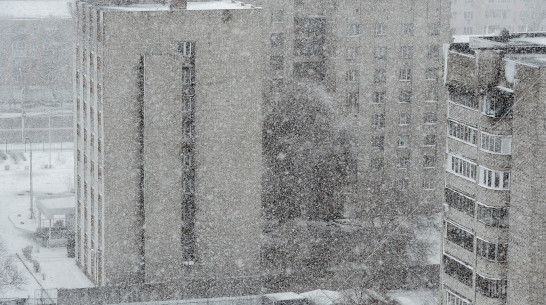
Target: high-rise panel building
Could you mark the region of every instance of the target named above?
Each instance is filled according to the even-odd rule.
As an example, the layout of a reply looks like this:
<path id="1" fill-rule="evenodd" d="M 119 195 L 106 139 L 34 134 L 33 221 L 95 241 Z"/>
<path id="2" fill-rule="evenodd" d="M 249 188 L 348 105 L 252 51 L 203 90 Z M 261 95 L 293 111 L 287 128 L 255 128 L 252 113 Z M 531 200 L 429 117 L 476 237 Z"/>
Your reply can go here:
<path id="1" fill-rule="evenodd" d="M 334 201 L 343 203 L 345 215 L 351 217 L 363 217 L 399 214 L 409 211 L 438 212 L 441 205 L 442 189 L 439 183 L 444 175 L 441 164 L 444 136 L 444 104 L 446 93 L 442 78 L 443 57 L 442 44 L 449 42 L 450 1 L 377 1 L 257 0 L 252 2 L 266 9 L 266 18 L 269 23 L 269 83 L 268 103 L 275 104 L 277 99 L 283 98 L 283 86 L 291 82 L 310 81 L 325 87 L 339 111 L 345 115 L 352 126 L 354 160 L 348 174 L 348 184 L 337 193 Z M 408 206 L 399 202 L 413 203 Z"/>
<path id="2" fill-rule="evenodd" d="M 507 29 L 511 32 L 521 32 L 542 31 L 546 30 L 546 4 L 541 0 L 451 0 L 451 32 L 455 35 L 469 35 L 492 34 L 503 29 Z"/>
<path id="3" fill-rule="evenodd" d="M 76 238 L 76 258 L 83 271 L 98 285 L 166 282 L 193 278 L 254 276 L 258 274 L 259 260 L 261 173 L 262 78 L 264 66 L 263 11 L 243 3 L 230 1 L 198 2 L 174 1 L 166 4 L 162 1 L 134 1 L 115 3 L 108 1 L 81 1 L 76 4 L 76 24 L 74 101 L 76 124 L 75 162 L 77 187 Z"/>
<path id="4" fill-rule="evenodd" d="M 446 84 L 449 90 L 447 114 L 446 175 L 442 276 L 442 304 L 546 304 L 544 293 L 546 286 L 546 207 L 544 203 L 544 160 L 545 140 L 544 136 L 546 67 L 546 35 L 542 33 L 512 34 L 505 32 L 501 36 L 471 37 L 469 43 L 456 43 L 449 47 L 446 72 Z"/>

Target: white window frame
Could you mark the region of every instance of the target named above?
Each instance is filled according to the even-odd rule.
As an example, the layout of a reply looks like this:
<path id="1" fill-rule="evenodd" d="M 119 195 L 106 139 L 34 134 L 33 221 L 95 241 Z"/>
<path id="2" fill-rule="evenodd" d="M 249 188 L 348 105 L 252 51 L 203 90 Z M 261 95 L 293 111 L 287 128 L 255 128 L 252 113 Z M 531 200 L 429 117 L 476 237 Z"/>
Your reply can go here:
<path id="1" fill-rule="evenodd" d="M 409 113 L 400 113 L 399 120 L 399 125 L 404 126 L 410 125 L 411 121 L 411 114 Z"/>
<path id="2" fill-rule="evenodd" d="M 406 134 L 402 135 L 399 135 L 398 138 L 398 148 L 408 148 L 411 144 L 411 139 L 410 135 Z"/>
<path id="3" fill-rule="evenodd" d="M 400 69 L 399 76 L 399 80 L 402 81 L 411 81 L 411 68 L 402 68 L 404 69 Z"/>
<path id="4" fill-rule="evenodd" d="M 374 93 L 373 91 L 372 104 L 384 104 L 386 99 L 386 92 L 384 91 L 375 91 Z"/>
<path id="5" fill-rule="evenodd" d="M 491 134 L 484 132 L 480 132 L 480 150 L 488 152 L 493 154 L 506 155 L 511 155 L 511 143 L 512 135 L 497 135 Z"/>
<path id="6" fill-rule="evenodd" d="M 385 46 L 374 47 L 374 58 L 379 59 L 386 59 L 387 57 L 387 47 Z"/>
<path id="7" fill-rule="evenodd" d="M 401 46 L 401 58 L 406 59 L 411 59 L 413 56 L 413 46 Z"/>
<path id="8" fill-rule="evenodd" d="M 386 36 L 387 34 L 387 24 L 383 23 L 376 23 L 374 29 L 374 35 L 377 36 Z"/>
<path id="9" fill-rule="evenodd" d="M 187 57 L 191 57 L 194 53 L 194 44 L 193 42 L 183 41 L 185 42 L 181 42 L 182 48 L 181 47 L 181 52 L 182 56 Z"/>
<path id="10" fill-rule="evenodd" d="M 462 157 L 451 154 L 448 154 L 447 162 L 446 166 L 446 170 L 450 173 L 473 182 L 476 182 L 477 172 L 477 164 L 474 162 Z"/>
<path id="11" fill-rule="evenodd" d="M 438 76 L 439 70 L 440 69 L 432 67 L 434 68 L 427 68 L 425 72 L 425 79 L 430 81 L 434 81 L 438 80 Z"/>
<path id="12" fill-rule="evenodd" d="M 360 47 L 347 47 L 347 50 L 346 59 L 353 60 L 354 60 L 358 59 L 360 52 Z"/>
<path id="13" fill-rule="evenodd" d="M 346 74 L 346 79 L 348 83 L 358 83 L 359 79 L 359 71 L 357 70 L 348 70 Z"/>
<path id="14" fill-rule="evenodd" d="M 472 305 L 472 303 L 471 301 L 461 297 L 448 289 L 445 289 L 445 290 L 447 294 L 447 305 Z"/>
<path id="15" fill-rule="evenodd" d="M 464 123 L 449 119 L 447 126 L 447 131 L 448 137 L 453 139 L 459 141 L 463 142 L 472 146 L 477 146 L 478 136 L 478 132 L 477 128 L 467 125 Z"/>
<path id="16" fill-rule="evenodd" d="M 486 188 L 490 189 L 499 190 L 510 190 L 510 171 L 499 171 L 490 169 L 483 166 L 479 166 L 479 185 Z M 497 180 L 498 182 L 498 187 L 497 184 Z"/>
<path id="17" fill-rule="evenodd" d="M 361 25 L 359 24 L 349 24 L 347 28 L 347 36 L 350 37 L 355 37 L 360 35 L 361 33 Z"/>
<path id="18" fill-rule="evenodd" d="M 375 128 L 384 128 L 385 124 L 385 114 L 383 113 L 379 113 L 381 114 L 373 114 L 372 117 L 372 126 Z"/>

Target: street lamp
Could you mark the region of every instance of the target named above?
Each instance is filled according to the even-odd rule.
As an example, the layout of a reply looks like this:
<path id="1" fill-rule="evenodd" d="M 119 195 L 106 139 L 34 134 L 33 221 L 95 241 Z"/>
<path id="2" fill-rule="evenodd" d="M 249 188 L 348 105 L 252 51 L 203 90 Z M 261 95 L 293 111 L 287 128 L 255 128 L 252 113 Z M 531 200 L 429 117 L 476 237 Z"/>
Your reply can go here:
<path id="1" fill-rule="evenodd" d="M 25 140 L 25 146 L 28 141 L 30 145 L 30 219 L 34 219 L 33 199 L 33 185 L 32 166 L 32 142 L 31 142 L 29 137 L 26 137 Z"/>

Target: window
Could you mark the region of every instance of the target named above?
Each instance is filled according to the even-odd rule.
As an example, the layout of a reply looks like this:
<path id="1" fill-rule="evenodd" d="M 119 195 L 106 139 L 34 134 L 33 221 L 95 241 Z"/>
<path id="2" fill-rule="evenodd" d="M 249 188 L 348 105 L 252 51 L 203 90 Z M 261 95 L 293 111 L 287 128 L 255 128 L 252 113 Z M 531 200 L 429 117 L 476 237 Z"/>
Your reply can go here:
<path id="1" fill-rule="evenodd" d="M 270 59 L 270 64 L 272 69 L 275 70 L 282 70 L 284 65 L 284 60 L 283 56 L 271 56 Z"/>
<path id="2" fill-rule="evenodd" d="M 325 51 L 324 44 L 324 39 L 321 37 L 318 38 L 314 37 L 310 38 L 306 37 L 307 38 L 299 38 L 294 40 L 294 56 L 312 56 L 323 55 L 324 49 Z"/>
<path id="3" fill-rule="evenodd" d="M 304 3 L 303 0 L 294 0 L 294 5 L 295 7 L 302 6 L 303 6 Z"/>
<path id="4" fill-rule="evenodd" d="M 398 168 L 401 169 L 408 169 L 410 165 L 410 157 L 408 156 L 403 156 L 399 158 L 398 163 Z"/>
<path id="5" fill-rule="evenodd" d="M 284 10 L 277 10 L 272 12 L 272 22 L 275 23 L 282 23 L 284 20 Z"/>
<path id="6" fill-rule="evenodd" d="M 473 27 L 464 27 L 463 30 L 463 34 L 465 35 L 469 35 L 473 34 Z"/>
<path id="7" fill-rule="evenodd" d="M 482 150 L 494 153 L 503 154 L 511 154 L 511 136 L 499 135 L 494 135 L 482 132 L 481 137 L 480 146 Z"/>
<path id="8" fill-rule="evenodd" d="M 382 92 L 374 92 L 373 94 L 373 98 L 372 102 L 376 104 L 383 104 L 385 101 L 386 92 L 384 91 L 380 91 Z"/>
<path id="9" fill-rule="evenodd" d="M 372 147 L 375 148 L 383 149 L 384 143 L 384 136 L 372 136 Z"/>
<path id="10" fill-rule="evenodd" d="M 444 272 L 445 273 L 453 277 L 458 280 L 462 283 L 470 287 L 474 286 L 473 285 L 472 277 L 473 271 L 472 267 L 467 264 L 460 261 L 449 255 L 444 254 L 443 258 L 443 262 Z"/>
<path id="11" fill-rule="evenodd" d="M 372 115 L 372 126 L 376 128 L 383 128 L 385 124 L 385 118 L 384 114 L 376 114 Z"/>
<path id="12" fill-rule="evenodd" d="M 194 194 L 195 189 L 194 188 L 194 183 L 193 179 L 185 179 L 183 180 L 184 188 L 184 193 L 187 194 Z"/>
<path id="13" fill-rule="evenodd" d="M 436 182 L 437 180 L 435 175 L 427 172 L 423 178 L 422 184 L 422 188 L 426 190 L 434 190 L 436 186 Z"/>
<path id="14" fill-rule="evenodd" d="M 377 83 L 381 83 L 386 82 L 386 71 L 383 69 L 378 69 L 374 71 L 374 82 Z"/>
<path id="15" fill-rule="evenodd" d="M 359 71 L 355 70 L 348 70 L 347 73 L 346 78 L 347 82 L 352 83 L 357 83 L 359 80 Z"/>
<path id="16" fill-rule="evenodd" d="M 435 146 L 436 144 L 436 135 L 431 135 L 429 134 L 424 136 L 424 140 L 423 145 L 426 146 Z"/>
<path id="17" fill-rule="evenodd" d="M 410 136 L 408 135 L 399 135 L 398 138 L 398 147 L 401 148 L 405 148 L 410 146 Z"/>
<path id="18" fill-rule="evenodd" d="M 447 291 L 447 305 L 472 305 L 471 301 L 467 300 L 452 292 L 448 290 Z"/>
<path id="19" fill-rule="evenodd" d="M 357 108 L 359 104 L 359 93 L 357 92 L 352 92 L 347 94 L 346 101 L 347 106 L 350 107 Z"/>
<path id="20" fill-rule="evenodd" d="M 508 244 L 502 244 L 492 243 L 479 238 L 477 238 L 477 254 L 482 257 L 490 261 L 497 262 L 506 262 L 507 250 Z"/>
<path id="21" fill-rule="evenodd" d="M 378 59 L 385 59 L 387 56 L 387 48 L 385 47 L 375 47 L 374 54 L 375 58 Z"/>
<path id="22" fill-rule="evenodd" d="M 472 20 L 473 18 L 473 12 L 471 11 L 467 12 L 464 12 L 464 19 L 467 20 Z"/>
<path id="23" fill-rule="evenodd" d="M 439 35 L 440 33 L 440 23 L 429 23 L 427 26 L 428 31 L 428 35 Z"/>
<path id="24" fill-rule="evenodd" d="M 488 116 L 498 118 L 508 117 L 512 117 L 512 110 L 511 110 L 513 102 L 513 94 L 499 90 L 495 90 L 488 93 L 483 97 L 483 106 L 482 113 Z"/>
<path id="25" fill-rule="evenodd" d="M 506 299 L 506 293 L 507 279 L 497 279 L 489 278 L 478 273 L 476 273 L 476 290 L 481 294 L 488 297 L 495 298 Z"/>
<path id="26" fill-rule="evenodd" d="M 402 26 L 402 34 L 406 36 L 413 36 L 414 28 L 413 23 L 403 23 Z"/>
<path id="27" fill-rule="evenodd" d="M 270 38 L 270 42 L 272 47 L 280 47 L 284 45 L 284 34 L 282 33 L 271 33 Z"/>
<path id="28" fill-rule="evenodd" d="M 411 101 L 412 92 L 410 91 L 405 90 L 401 90 L 400 93 L 399 98 L 399 102 L 402 103 L 410 103 Z"/>
<path id="29" fill-rule="evenodd" d="M 508 208 L 505 208 L 488 206 L 482 203 L 478 203 L 477 216 L 477 220 L 489 226 L 496 227 L 508 227 Z"/>
<path id="30" fill-rule="evenodd" d="M 401 58 L 405 59 L 409 59 L 413 57 L 413 46 L 402 46 L 401 49 Z"/>
<path id="31" fill-rule="evenodd" d="M 387 25 L 383 23 L 376 23 L 375 26 L 374 32 L 375 36 L 386 36 L 387 34 Z"/>
<path id="32" fill-rule="evenodd" d="M 409 125 L 411 120 L 411 115 L 408 113 L 401 113 L 399 119 L 399 125 Z"/>
<path id="33" fill-rule="evenodd" d="M 439 45 L 429 45 L 427 49 L 427 57 L 431 59 L 438 59 L 440 56 L 440 50 Z"/>
<path id="34" fill-rule="evenodd" d="M 360 35 L 360 31 L 361 25 L 359 24 L 350 24 L 349 26 L 348 24 L 347 35 L 347 36 L 351 37 L 352 36 L 356 36 Z"/>
<path id="35" fill-rule="evenodd" d="M 360 52 L 360 48 L 358 47 L 347 47 L 347 59 L 358 59 Z"/>
<path id="36" fill-rule="evenodd" d="M 182 71 L 183 72 L 182 74 L 183 84 L 188 85 L 193 84 L 195 83 L 195 79 L 194 70 L 191 68 L 183 68 Z"/>
<path id="37" fill-rule="evenodd" d="M 467 91 L 462 91 L 451 88 L 449 90 L 449 100 L 453 103 L 457 104 L 477 110 L 479 109 L 479 105 L 478 101 L 472 93 Z"/>
<path id="38" fill-rule="evenodd" d="M 426 156 L 426 154 L 423 158 L 423 167 L 426 168 L 434 168 L 436 164 L 436 160 L 435 156 Z"/>
<path id="39" fill-rule="evenodd" d="M 453 155 L 448 155 L 448 159 L 447 170 L 450 172 L 466 178 L 471 180 L 475 182 L 476 178 L 476 165 L 475 163 L 460 157 L 457 157 Z"/>
<path id="40" fill-rule="evenodd" d="M 194 55 L 195 49 L 194 45 L 195 46 L 194 42 L 180 42 L 178 45 L 178 52 L 182 54 L 182 56 L 186 57 L 190 57 Z"/>
<path id="41" fill-rule="evenodd" d="M 439 69 L 437 68 L 427 68 L 425 72 L 425 76 L 426 80 L 437 80 L 438 78 L 438 73 Z"/>
<path id="42" fill-rule="evenodd" d="M 448 120 L 448 135 L 451 137 L 473 145 L 477 145 L 477 134 L 478 132 L 476 128 L 466 125 L 467 124 L 457 122 L 452 120 Z"/>
<path id="43" fill-rule="evenodd" d="M 457 245 L 458 245 L 469 251 L 473 252 L 474 242 L 474 234 L 469 230 L 452 221 L 446 220 L 446 239 L 452 242 Z"/>
<path id="44" fill-rule="evenodd" d="M 194 108 L 194 97 L 192 96 L 184 96 L 183 99 L 183 111 L 188 112 L 192 112 Z"/>
<path id="45" fill-rule="evenodd" d="M 479 184 L 484 187 L 493 189 L 504 190 L 508 190 L 510 186 L 510 171 L 499 171 L 493 170 L 480 166 L 480 177 Z"/>
<path id="46" fill-rule="evenodd" d="M 411 79 L 411 69 L 409 68 L 403 68 L 405 69 L 400 69 L 399 76 L 400 81 L 410 81 Z"/>
<path id="47" fill-rule="evenodd" d="M 371 160 L 371 170 L 374 171 L 378 171 L 382 169 L 383 168 L 383 164 L 384 160 L 383 158 L 375 158 Z"/>
<path id="48" fill-rule="evenodd" d="M 507 11 L 503 10 L 486 10 L 485 13 L 485 18 L 488 19 L 506 19 L 507 17 Z"/>
<path id="49" fill-rule="evenodd" d="M 472 217 L 474 216 L 475 212 L 474 213 L 475 205 L 475 200 L 459 192 L 449 188 L 445 188 L 445 198 L 446 202 L 449 206 L 454 208 Z"/>
<path id="50" fill-rule="evenodd" d="M 438 91 L 434 88 L 431 89 L 426 92 L 425 102 L 436 102 L 438 99 Z"/>
<path id="51" fill-rule="evenodd" d="M 436 124 L 437 120 L 437 114 L 433 112 L 428 112 L 424 114 L 424 123 L 427 124 Z"/>
<path id="52" fill-rule="evenodd" d="M 397 187 L 399 191 L 406 191 L 408 189 L 409 185 L 409 179 L 407 178 L 401 178 L 403 179 L 399 179 L 397 185 L 398 183 Z"/>

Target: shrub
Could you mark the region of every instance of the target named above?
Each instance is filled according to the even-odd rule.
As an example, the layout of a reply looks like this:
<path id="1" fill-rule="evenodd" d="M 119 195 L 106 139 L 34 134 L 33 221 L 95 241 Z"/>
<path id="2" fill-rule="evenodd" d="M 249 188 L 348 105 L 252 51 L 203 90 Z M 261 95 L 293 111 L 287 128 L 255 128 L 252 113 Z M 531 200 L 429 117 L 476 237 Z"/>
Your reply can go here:
<path id="1" fill-rule="evenodd" d="M 32 259 L 32 253 L 33 247 L 34 246 L 31 245 L 27 246 L 22 249 L 23 255 L 27 260 L 31 261 Z"/>

